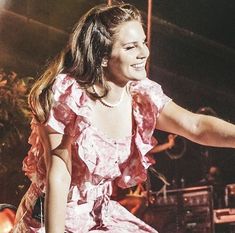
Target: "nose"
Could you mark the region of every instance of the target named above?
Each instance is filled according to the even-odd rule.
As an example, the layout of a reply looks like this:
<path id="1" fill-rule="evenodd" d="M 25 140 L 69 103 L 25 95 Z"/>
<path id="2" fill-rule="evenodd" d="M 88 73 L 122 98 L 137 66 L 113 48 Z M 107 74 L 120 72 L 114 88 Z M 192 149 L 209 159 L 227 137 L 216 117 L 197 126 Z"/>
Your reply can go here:
<path id="1" fill-rule="evenodd" d="M 142 44 L 144 45 L 139 46 L 138 57 L 137 55 L 138 59 L 144 59 L 148 58 L 149 54 L 149 50 L 146 44 Z"/>

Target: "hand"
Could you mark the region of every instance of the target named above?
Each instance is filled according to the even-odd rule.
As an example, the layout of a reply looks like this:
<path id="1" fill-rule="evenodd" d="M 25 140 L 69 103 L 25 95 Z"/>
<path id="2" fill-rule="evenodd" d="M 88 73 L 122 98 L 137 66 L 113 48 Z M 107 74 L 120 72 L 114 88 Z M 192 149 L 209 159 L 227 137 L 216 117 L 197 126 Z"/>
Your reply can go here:
<path id="1" fill-rule="evenodd" d="M 175 144 L 175 140 L 174 140 L 177 136 L 178 135 L 169 134 L 168 137 L 168 148 L 171 149 Z"/>

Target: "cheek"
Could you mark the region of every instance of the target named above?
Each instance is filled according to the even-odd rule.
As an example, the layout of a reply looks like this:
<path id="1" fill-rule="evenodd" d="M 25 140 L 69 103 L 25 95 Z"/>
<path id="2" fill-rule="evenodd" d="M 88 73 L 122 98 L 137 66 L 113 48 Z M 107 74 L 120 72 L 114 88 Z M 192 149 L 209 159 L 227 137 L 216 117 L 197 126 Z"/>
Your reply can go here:
<path id="1" fill-rule="evenodd" d="M 123 69 L 129 70 L 130 69 L 132 64 L 133 64 L 133 58 L 131 56 L 127 55 L 123 56 L 122 56 L 119 61 L 120 65 Z"/>
<path id="2" fill-rule="evenodd" d="M 110 68 L 113 70 L 117 70 L 121 72 L 121 71 L 128 70 L 130 66 L 130 62 L 128 58 L 129 57 L 115 57 L 117 58 L 113 58 L 110 63 Z"/>
<path id="3" fill-rule="evenodd" d="M 109 68 L 110 72 L 118 76 L 122 75 L 126 76 L 130 76 L 132 72 L 131 66 L 133 63 L 133 55 L 129 53 L 121 52 L 120 51 L 117 53 L 113 53 L 109 61 Z"/>

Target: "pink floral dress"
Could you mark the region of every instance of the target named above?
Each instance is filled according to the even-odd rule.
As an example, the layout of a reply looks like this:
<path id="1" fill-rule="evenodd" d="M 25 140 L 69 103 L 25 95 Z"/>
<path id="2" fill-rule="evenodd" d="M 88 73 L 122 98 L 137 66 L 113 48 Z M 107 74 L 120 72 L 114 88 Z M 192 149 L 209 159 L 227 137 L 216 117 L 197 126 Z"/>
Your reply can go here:
<path id="1" fill-rule="evenodd" d="M 76 81 L 72 78 L 64 74 L 59 74 L 53 86 L 52 90 L 54 94 L 54 101 L 47 124 L 59 133 L 71 135 L 74 139 L 73 147 L 72 178 L 72 182 L 68 196 L 65 226 L 65 232 L 72 233 L 100 232 L 121 233 L 156 233 L 158 232 L 133 215 L 116 201 L 110 199 L 113 185 L 117 185 L 122 188 L 126 188 L 137 184 L 146 180 L 146 170 L 152 162 L 151 158 L 147 156 L 147 152 L 156 144 L 152 137 L 153 132 L 155 128 L 156 120 L 164 105 L 171 100 L 162 91 L 160 85 L 148 79 L 130 82 L 130 90 L 132 97 L 134 127 L 132 136 L 118 140 L 114 140 L 98 130 L 91 123 L 91 101 L 84 90 L 80 88 Z M 46 171 L 43 156 L 43 147 L 42 142 L 37 131 L 38 126 L 34 119 L 31 124 L 32 132 L 28 141 L 32 146 L 27 156 L 23 162 L 23 169 L 26 175 L 31 179 L 32 183 L 20 204 L 17 213 L 15 226 L 13 232 L 33 232 L 45 232 L 43 224 L 37 220 L 32 218 L 32 210 L 39 195 L 45 192 L 45 179 Z"/>

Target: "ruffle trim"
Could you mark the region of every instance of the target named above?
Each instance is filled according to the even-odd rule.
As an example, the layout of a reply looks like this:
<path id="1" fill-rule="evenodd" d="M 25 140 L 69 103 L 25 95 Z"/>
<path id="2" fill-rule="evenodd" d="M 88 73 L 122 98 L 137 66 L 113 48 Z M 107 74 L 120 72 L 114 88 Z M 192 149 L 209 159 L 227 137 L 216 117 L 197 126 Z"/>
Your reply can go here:
<path id="1" fill-rule="evenodd" d="M 135 121 L 135 129 L 134 142 L 132 148 L 131 155 L 127 161 L 119 165 L 120 172 L 114 171 L 118 175 L 122 174 L 118 179 L 118 185 L 125 188 L 146 180 L 146 169 L 155 162 L 146 154 L 156 145 L 156 141 L 151 137 L 155 128 L 156 119 L 165 104 L 171 99 L 164 95 L 162 91 L 161 86 L 147 79 L 146 80 L 130 83 L 130 90 L 133 97 L 133 113 Z M 85 132 L 83 131 L 91 126 L 89 120 L 91 109 L 86 93 L 82 90 L 74 79 L 64 74 L 60 74 L 56 79 L 52 89 L 54 96 L 54 103 L 48 120 L 46 124 L 62 134 L 68 134 L 74 137 L 78 145 L 84 140 L 88 140 L 85 135 L 89 131 Z M 23 169 L 28 177 L 34 182 L 44 184 L 45 177 L 46 173 L 43 155 L 43 148 L 39 139 L 35 123 L 31 123 L 32 131 L 29 142 L 32 146 L 28 154 L 23 163 Z M 90 173 L 94 173 L 98 169 L 95 169 L 97 157 L 92 154 L 87 153 L 85 158 L 84 153 L 80 153 L 79 156 L 86 166 Z M 75 170 L 79 169 L 75 164 Z M 105 174 L 95 174 L 102 176 Z"/>
<path id="2" fill-rule="evenodd" d="M 38 129 L 37 122 L 33 119 L 31 122 L 31 134 L 29 138 L 28 143 L 31 144 L 31 147 L 28 153 L 28 154 L 23 161 L 23 167 L 22 169 L 27 177 L 40 188 L 43 193 L 45 185 L 45 181 L 46 167 L 43 154 L 43 146 L 38 135 Z"/>
<path id="3" fill-rule="evenodd" d="M 133 99 L 133 113 L 135 121 L 136 132 L 135 139 L 135 143 L 132 148 L 132 152 L 130 157 L 126 163 L 121 166 L 122 173 L 121 177 L 117 179 L 118 186 L 124 188 L 128 187 L 133 186 L 146 180 L 147 178 L 147 173 L 146 169 L 151 165 L 155 163 L 155 161 L 148 153 L 157 143 L 154 137 L 152 137 L 154 131 L 156 127 L 156 121 L 165 104 L 172 100 L 164 94 L 162 90 L 160 85 L 148 79 L 137 82 L 130 82 L 130 91 L 132 95 Z"/>
<path id="4" fill-rule="evenodd" d="M 50 112 L 49 118 L 46 124 L 53 128 L 58 132 L 62 134 L 68 134 L 73 137 L 79 136 L 84 129 L 89 126 L 88 120 L 90 112 L 90 107 L 87 103 L 87 96 L 85 93 L 85 91 L 80 88 L 75 79 L 70 77 L 65 74 L 59 74 L 56 79 L 54 84 L 52 90 L 54 94 L 54 102 L 52 108 Z"/>

